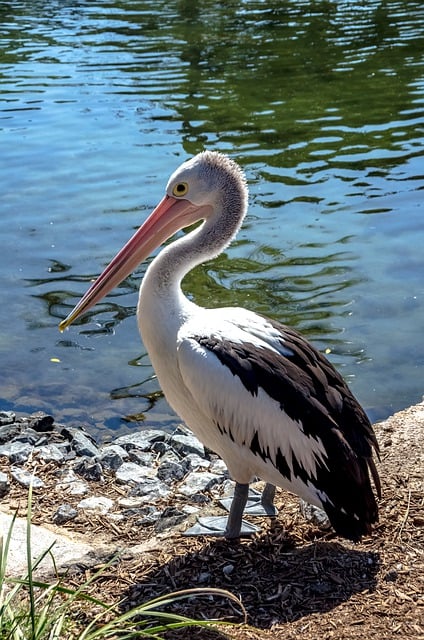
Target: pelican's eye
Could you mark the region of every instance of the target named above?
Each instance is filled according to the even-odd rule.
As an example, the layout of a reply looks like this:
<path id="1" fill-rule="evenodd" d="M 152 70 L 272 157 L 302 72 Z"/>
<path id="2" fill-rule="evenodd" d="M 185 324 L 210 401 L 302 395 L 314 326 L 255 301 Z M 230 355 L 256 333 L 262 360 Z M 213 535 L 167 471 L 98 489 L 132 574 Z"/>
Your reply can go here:
<path id="1" fill-rule="evenodd" d="M 185 196 L 188 192 L 189 188 L 187 183 L 185 182 L 179 182 L 174 186 L 172 190 L 172 194 L 176 197 L 181 197 Z"/>

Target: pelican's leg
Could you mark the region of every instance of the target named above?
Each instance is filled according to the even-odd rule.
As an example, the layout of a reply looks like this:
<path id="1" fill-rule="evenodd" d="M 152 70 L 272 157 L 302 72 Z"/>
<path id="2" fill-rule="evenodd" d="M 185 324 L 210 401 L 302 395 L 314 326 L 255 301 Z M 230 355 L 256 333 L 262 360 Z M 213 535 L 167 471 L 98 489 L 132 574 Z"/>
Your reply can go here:
<path id="1" fill-rule="evenodd" d="M 261 504 L 267 515 L 272 516 L 277 516 L 277 511 L 274 505 L 274 501 L 276 489 L 275 485 L 268 483 L 267 482 L 262 493 L 261 500 Z"/>
<path id="2" fill-rule="evenodd" d="M 249 490 L 249 484 L 241 484 L 236 482 L 235 486 L 234 495 L 231 505 L 226 527 L 225 529 L 224 536 L 229 539 L 239 537 L 241 529 L 243 512 L 247 502 Z"/>
<path id="3" fill-rule="evenodd" d="M 237 538 L 241 536 L 248 536 L 261 531 L 258 527 L 242 520 L 243 512 L 248 498 L 249 490 L 249 485 L 236 483 L 234 494 L 229 510 L 229 517 L 215 516 L 209 516 L 199 517 L 195 525 L 186 530 L 184 535 L 193 536 L 201 535 L 224 536 L 229 539 Z"/>
<path id="4" fill-rule="evenodd" d="M 256 489 L 250 489 L 247 499 L 247 503 L 245 506 L 245 515 L 264 517 L 275 517 L 278 513 L 273 503 L 275 495 L 275 486 L 267 482 L 261 495 Z M 229 512 L 232 508 L 234 499 L 227 497 L 220 500 L 220 502 Z"/>

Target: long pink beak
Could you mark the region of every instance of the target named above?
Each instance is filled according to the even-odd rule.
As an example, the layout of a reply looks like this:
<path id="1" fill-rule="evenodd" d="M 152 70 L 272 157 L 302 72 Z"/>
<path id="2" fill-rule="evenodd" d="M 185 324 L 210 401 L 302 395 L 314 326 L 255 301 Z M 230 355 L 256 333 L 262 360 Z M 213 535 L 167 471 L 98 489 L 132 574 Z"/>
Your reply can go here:
<path id="1" fill-rule="evenodd" d="M 119 252 L 93 284 L 66 318 L 59 325 L 59 330 L 62 332 L 82 314 L 90 309 L 131 273 L 144 260 L 149 256 L 151 252 L 179 230 L 194 223 L 204 217 L 205 208 L 194 204 L 185 199 L 179 199 L 166 195 L 142 225 Z"/>

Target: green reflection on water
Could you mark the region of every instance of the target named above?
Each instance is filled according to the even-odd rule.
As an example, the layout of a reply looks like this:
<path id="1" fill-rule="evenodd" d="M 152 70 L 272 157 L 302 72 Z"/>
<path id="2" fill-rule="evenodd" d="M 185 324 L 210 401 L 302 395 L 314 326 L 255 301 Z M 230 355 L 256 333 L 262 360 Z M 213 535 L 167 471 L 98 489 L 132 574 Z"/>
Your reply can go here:
<path id="1" fill-rule="evenodd" d="M 212 2 L 185 1 L 68 3 L 39 1 L 30 3 L 12 2 L 0 6 L 4 34 L 0 56 L 0 128 L 4 142 L 0 182 L 5 266 L 0 282 L 8 307 L 0 311 L 2 362 L 9 375 L 1 396 L 12 406 L 37 409 L 40 405 L 64 417 L 80 415 L 97 429 L 118 427 L 123 416 L 144 414 L 149 421 L 173 423 L 144 353 L 141 375 L 135 319 L 136 292 L 145 265 L 83 319 L 65 342 L 55 335 L 56 326 L 159 198 L 169 174 L 180 161 L 206 147 L 228 152 L 245 167 L 250 185 L 250 211 L 240 236 L 225 254 L 191 272 L 184 283 L 185 293 L 204 306 L 241 305 L 297 327 L 331 355 L 367 406 L 397 407 L 420 398 L 420 376 L 411 375 L 411 366 L 423 366 L 421 331 L 423 266 L 417 239 L 422 230 L 419 203 L 422 144 L 422 11 L 421 2 Z M 49 359 L 57 350 L 61 365 L 52 370 Z M 391 328 L 387 318 L 397 318 Z"/>

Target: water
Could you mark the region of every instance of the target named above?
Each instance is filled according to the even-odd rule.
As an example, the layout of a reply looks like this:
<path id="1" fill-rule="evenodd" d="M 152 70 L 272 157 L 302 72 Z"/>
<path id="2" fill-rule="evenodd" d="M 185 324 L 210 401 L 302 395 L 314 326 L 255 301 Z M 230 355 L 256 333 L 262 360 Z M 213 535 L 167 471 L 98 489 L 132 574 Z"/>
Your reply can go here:
<path id="1" fill-rule="evenodd" d="M 184 282 L 187 294 L 204 306 L 238 304 L 272 316 L 303 331 L 339 368 L 373 419 L 421 400 L 423 392 L 424 353 L 423 328 L 424 295 L 423 226 L 423 10 L 420 2 L 383 2 L 229 1 L 85 2 L 41 1 L 0 3 L 0 222 L 2 245 L 0 327 L 0 407 L 22 411 L 44 409 L 67 423 L 83 420 L 99 438 L 140 424 L 172 426 L 178 422 L 162 396 L 136 328 L 135 309 L 138 287 L 145 265 L 62 337 L 56 326 L 161 197 L 169 174 L 185 159 L 206 147 L 229 153 L 245 168 L 250 188 L 250 212 L 238 239 L 220 258 L 193 271 Z"/>

